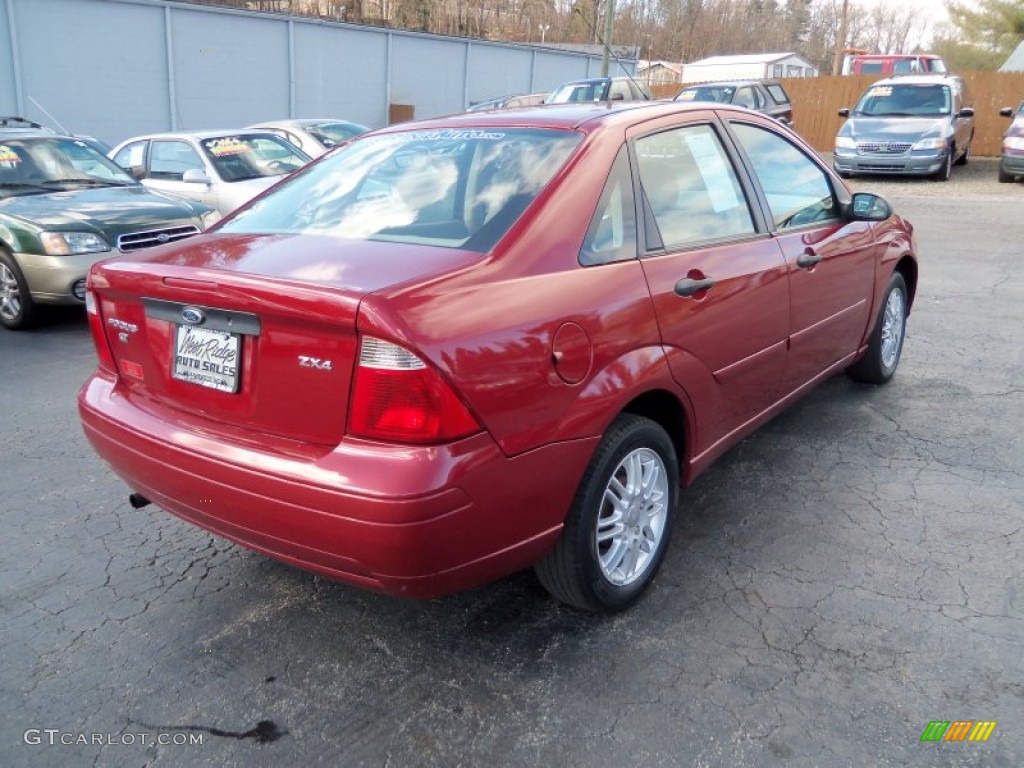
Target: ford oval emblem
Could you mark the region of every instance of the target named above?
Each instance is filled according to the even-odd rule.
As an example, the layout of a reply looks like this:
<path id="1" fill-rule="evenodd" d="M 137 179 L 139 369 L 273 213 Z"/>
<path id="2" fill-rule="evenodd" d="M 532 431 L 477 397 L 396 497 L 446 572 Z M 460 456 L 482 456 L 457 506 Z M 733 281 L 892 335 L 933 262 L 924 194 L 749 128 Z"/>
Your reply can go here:
<path id="1" fill-rule="evenodd" d="M 182 320 L 186 323 L 193 325 L 200 325 L 205 321 L 206 317 L 204 313 L 200 309 L 193 307 L 184 307 L 181 313 Z"/>

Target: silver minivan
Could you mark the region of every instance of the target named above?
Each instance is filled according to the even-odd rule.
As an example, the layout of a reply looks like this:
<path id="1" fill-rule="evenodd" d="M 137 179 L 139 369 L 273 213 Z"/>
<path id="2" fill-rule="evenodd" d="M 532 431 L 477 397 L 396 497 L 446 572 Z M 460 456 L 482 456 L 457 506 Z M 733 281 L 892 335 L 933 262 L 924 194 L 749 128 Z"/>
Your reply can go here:
<path id="1" fill-rule="evenodd" d="M 858 174 L 917 175 L 949 180 L 954 164 L 965 165 L 970 157 L 975 128 L 973 103 L 962 78 L 947 74 L 896 76 L 878 81 L 868 88 L 853 109 L 841 109 L 838 114 L 847 119 L 835 138 L 834 168 L 843 178 Z"/>

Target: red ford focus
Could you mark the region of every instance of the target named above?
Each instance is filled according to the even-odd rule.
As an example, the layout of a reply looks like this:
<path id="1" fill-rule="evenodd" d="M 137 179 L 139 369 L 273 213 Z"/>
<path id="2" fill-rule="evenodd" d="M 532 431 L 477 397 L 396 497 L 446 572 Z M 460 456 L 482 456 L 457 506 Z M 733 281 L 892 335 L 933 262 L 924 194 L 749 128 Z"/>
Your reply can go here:
<path id="1" fill-rule="evenodd" d="M 885 383 L 897 369 L 918 275 L 912 227 L 874 194 L 852 194 L 798 137 L 772 120 L 746 110 L 674 103 L 628 103 L 477 113 L 400 126 L 368 134 L 301 170 L 200 237 L 104 262 L 90 272 L 87 306 L 100 364 L 78 396 L 85 432 L 97 451 L 129 484 L 135 506 L 152 501 L 169 512 L 245 546 L 320 574 L 395 594 L 430 598 L 534 566 L 541 581 L 559 599 L 587 610 L 621 610 L 641 594 L 665 557 L 679 492 L 724 451 L 828 376 L 843 370 L 862 382 Z"/>

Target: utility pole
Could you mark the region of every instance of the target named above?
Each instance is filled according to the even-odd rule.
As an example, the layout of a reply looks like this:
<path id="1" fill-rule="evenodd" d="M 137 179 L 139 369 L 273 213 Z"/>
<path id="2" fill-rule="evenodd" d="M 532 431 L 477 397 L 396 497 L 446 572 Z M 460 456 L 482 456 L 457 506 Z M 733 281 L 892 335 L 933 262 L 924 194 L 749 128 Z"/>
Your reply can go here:
<path id="1" fill-rule="evenodd" d="M 605 15 L 605 19 L 601 74 L 602 77 L 608 77 L 609 73 L 609 51 L 612 39 L 615 5 L 615 0 L 607 0 Z"/>
<path id="2" fill-rule="evenodd" d="M 832 76 L 840 75 L 846 41 L 848 22 L 849 0 L 843 0 L 843 3 L 839 26 L 836 39 L 836 45 L 832 65 Z"/>

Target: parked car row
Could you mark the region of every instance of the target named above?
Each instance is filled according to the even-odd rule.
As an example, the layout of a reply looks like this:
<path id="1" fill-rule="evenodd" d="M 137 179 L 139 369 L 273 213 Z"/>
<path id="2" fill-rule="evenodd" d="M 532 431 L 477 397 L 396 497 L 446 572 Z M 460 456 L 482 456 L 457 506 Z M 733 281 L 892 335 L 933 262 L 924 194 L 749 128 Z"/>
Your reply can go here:
<path id="1" fill-rule="evenodd" d="M 18 117 L 0 117 L 0 324 L 13 330 L 29 327 L 43 318 L 47 304 L 84 304 L 86 272 L 93 263 L 116 254 L 162 244 L 195 235 L 287 175 L 328 150 L 368 130 L 365 126 L 338 120 L 298 120 L 270 122 L 244 130 L 163 133 L 130 138 L 112 149 L 94 138 L 59 134 L 49 127 Z"/>

